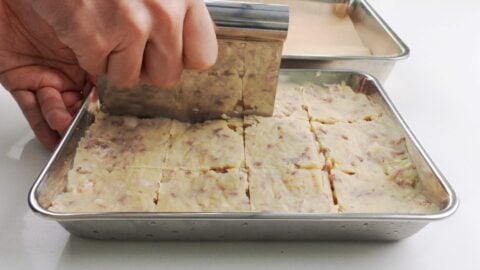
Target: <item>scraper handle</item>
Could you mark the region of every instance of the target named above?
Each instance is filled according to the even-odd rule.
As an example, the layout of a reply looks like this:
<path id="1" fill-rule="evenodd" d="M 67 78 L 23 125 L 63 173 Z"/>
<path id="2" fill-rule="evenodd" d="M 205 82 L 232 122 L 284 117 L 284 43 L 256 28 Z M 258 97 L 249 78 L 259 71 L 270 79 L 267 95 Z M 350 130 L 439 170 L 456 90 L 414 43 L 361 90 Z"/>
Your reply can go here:
<path id="1" fill-rule="evenodd" d="M 221 37 L 225 35 L 229 37 L 235 36 L 246 39 L 252 40 L 278 40 L 283 41 L 286 39 L 289 22 L 289 9 L 287 5 L 264 4 L 255 3 L 237 2 L 206 0 L 205 2 L 211 16 L 217 27 L 217 36 Z"/>

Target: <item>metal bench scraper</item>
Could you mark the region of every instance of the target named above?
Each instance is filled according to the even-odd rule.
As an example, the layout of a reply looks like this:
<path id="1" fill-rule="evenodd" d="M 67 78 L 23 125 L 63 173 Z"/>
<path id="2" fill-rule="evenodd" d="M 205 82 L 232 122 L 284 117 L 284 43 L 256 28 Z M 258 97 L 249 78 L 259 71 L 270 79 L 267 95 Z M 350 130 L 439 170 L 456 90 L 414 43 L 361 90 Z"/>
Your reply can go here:
<path id="1" fill-rule="evenodd" d="M 221 1 L 205 1 L 210 14 L 216 25 L 216 30 L 219 46 L 219 52 L 216 64 L 208 70 L 202 71 L 184 70 L 180 82 L 172 89 L 161 89 L 142 81 L 134 87 L 127 89 L 118 89 L 111 87 L 105 77 L 97 76 L 97 84 L 101 107 L 102 111 L 115 115 L 131 115 L 141 117 L 164 117 L 173 118 L 183 121 L 194 122 L 227 117 L 235 117 L 252 114 L 272 116 L 283 46 L 287 35 L 289 19 L 289 13 L 288 6 Z"/>

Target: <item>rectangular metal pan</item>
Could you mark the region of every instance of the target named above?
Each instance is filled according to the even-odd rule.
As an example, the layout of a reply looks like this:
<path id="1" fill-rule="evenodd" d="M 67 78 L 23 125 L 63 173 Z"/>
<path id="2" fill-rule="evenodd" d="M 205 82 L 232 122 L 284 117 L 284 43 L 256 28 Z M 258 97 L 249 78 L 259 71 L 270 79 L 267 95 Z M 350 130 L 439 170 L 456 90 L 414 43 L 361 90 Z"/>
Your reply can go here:
<path id="1" fill-rule="evenodd" d="M 97 239 L 164 240 L 329 240 L 398 240 L 412 235 L 429 223 L 448 217 L 454 213 L 458 205 L 457 197 L 448 183 L 425 152 L 397 111 L 378 81 L 369 75 L 363 73 L 347 71 L 289 70 L 280 70 L 280 81 L 290 80 L 328 84 L 345 82 L 355 90 L 370 95 L 375 95 L 385 108 L 396 120 L 405 133 L 409 147 L 409 152 L 415 165 L 419 172 L 421 183 L 424 187 L 425 195 L 440 206 L 440 211 L 430 214 L 391 214 L 311 213 L 307 214 L 293 213 L 137 213 L 57 213 L 47 210 L 51 200 L 65 189 L 67 179 L 66 175 L 71 166 L 77 144 L 92 120 L 88 111 L 89 101 L 85 103 L 69 128 L 65 136 L 34 184 L 29 195 L 29 203 L 32 210 L 41 216 L 58 222 L 67 230 L 73 234 L 84 237 Z"/>
<path id="2" fill-rule="evenodd" d="M 409 48 L 396 34 L 366 0 L 351 0 L 350 8 L 348 10 L 348 14 L 359 37 L 364 46 L 368 48 L 372 54 L 371 56 L 351 55 L 326 55 L 320 51 L 314 54 L 307 54 L 287 52 L 282 57 L 282 68 L 314 68 L 334 70 L 342 69 L 349 70 L 356 70 L 370 74 L 377 78 L 381 83 L 385 82 L 394 66 L 397 61 L 407 58 L 409 54 Z M 293 0 L 298 1 L 318 2 L 320 4 L 325 4 L 326 0 Z M 291 25 L 296 15 L 295 11 L 291 8 L 290 13 Z M 289 29 L 290 36 L 295 29 Z M 289 1 L 284 0 L 280 2 L 284 4 Z M 332 13 L 336 4 L 332 4 Z M 276 0 L 269 0 L 266 2 L 271 2 Z M 256 0 L 248 0 L 254 2 Z"/>

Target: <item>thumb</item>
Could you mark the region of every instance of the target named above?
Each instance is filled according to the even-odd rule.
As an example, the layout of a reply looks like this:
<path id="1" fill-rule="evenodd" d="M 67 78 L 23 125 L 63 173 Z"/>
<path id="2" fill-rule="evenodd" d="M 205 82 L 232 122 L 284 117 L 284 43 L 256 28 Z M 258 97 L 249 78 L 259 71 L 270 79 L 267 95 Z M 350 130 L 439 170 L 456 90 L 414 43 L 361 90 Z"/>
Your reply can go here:
<path id="1" fill-rule="evenodd" d="M 75 89 L 75 85 L 62 72 L 43 66 L 26 66 L 11 70 L 3 74 L 0 78 L 3 82 L 6 88 L 15 96 L 16 92 L 25 91 L 30 91 L 34 97 L 41 113 L 42 118 L 52 130 L 59 132 L 65 131 L 72 119 L 72 117 L 68 110 L 61 93 L 66 93 L 68 90 Z"/>

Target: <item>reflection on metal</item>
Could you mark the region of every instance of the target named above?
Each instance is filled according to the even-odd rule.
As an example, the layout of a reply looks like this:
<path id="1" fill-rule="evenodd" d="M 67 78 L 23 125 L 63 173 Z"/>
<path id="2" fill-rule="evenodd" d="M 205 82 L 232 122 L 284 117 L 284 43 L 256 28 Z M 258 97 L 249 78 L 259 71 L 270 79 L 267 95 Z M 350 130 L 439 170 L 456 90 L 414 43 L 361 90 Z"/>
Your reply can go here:
<path id="1" fill-rule="evenodd" d="M 218 118 L 225 116 L 240 116 L 246 114 L 255 114 L 267 116 L 272 115 L 274 104 L 283 43 L 286 39 L 289 21 L 288 6 L 218 1 L 207 1 L 207 6 L 213 19 L 217 25 L 216 29 L 219 42 L 219 54 L 216 64 L 206 71 L 199 71 L 187 70 L 183 72 L 180 82 L 171 89 L 162 89 L 144 81 L 135 86 L 128 89 L 118 89 L 108 83 L 104 75 L 97 78 L 102 111 L 117 115 L 133 115 L 141 117 L 149 117 L 160 116 L 174 118 L 182 121 L 195 122 Z"/>

